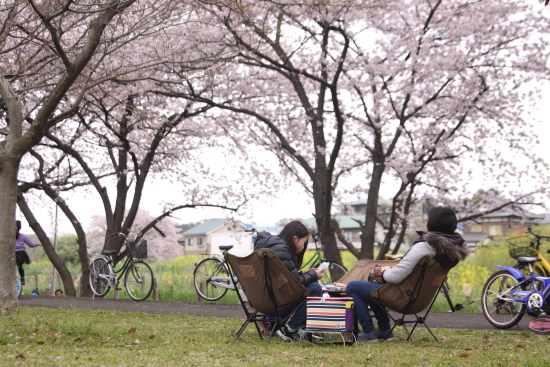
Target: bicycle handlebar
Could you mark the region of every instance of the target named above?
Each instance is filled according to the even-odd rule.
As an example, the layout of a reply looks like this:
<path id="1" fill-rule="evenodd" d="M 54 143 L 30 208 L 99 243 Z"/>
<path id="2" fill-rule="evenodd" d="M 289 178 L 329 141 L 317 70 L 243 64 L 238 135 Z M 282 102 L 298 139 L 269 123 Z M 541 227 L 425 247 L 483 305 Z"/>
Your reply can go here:
<path id="1" fill-rule="evenodd" d="M 527 227 L 527 232 L 531 234 L 537 238 L 538 240 L 543 239 L 547 239 L 545 240 L 550 241 L 550 236 L 542 236 L 537 234 L 532 231 L 532 227 Z"/>

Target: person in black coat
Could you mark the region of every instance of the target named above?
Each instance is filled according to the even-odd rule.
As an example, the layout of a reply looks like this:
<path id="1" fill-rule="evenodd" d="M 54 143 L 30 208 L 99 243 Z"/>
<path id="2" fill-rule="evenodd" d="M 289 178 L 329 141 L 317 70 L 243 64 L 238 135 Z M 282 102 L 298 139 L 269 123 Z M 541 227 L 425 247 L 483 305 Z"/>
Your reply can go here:
<path id="1" fill-rule="evenodd" d="M 286 225 L 278 235 L 272 235 L 265 231 L 259 233 L 254 246 L 254 250 L 265 248 L 272 250 L 291 272 L 311 293 L 312 297 L 322 297 L 322 287 L 318 281 L 324 276 L 326 269 L 310 269 L 303 272 L 299 270 L 302 264 L 304 254 L 307 247 L 309 232 L 305 226 L 299 221 L 292 221 Z M 303 335 L 301 327 L 305 325 L 306 317 L 306 308 L 304 303 L 296 310 L 294 314 L 288 322 L 286 326 L 277 331 L 278 335 L 285 340 L 290 340 L 299 341 L 303 339 Z"/>

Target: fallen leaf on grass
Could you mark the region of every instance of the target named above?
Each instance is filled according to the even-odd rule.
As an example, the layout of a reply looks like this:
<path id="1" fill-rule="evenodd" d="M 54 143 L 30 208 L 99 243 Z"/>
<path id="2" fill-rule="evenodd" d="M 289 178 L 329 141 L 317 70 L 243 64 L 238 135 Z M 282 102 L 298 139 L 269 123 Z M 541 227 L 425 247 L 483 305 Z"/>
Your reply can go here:
<path id="1" fill-rule="evenodd" d="M 469 348 L 465 348 L 466 351 L 470 351 L 473 349 Z"/>
<path id="2" fill-rule="evenodd" d="M 26 360 L 26 358 L 21 354 L 18 355 L 14 358 L 17 360 Z"/>
<path id="3" fill-rule="evenodd" d="M 140 344 L 141 343 L 140 340 L 137 339 L 133 342 L 136 344 Z"/>
<path id="4" fill-rule="evenodd" d="M 38 341 L 34 343 L 40 345 L 42 345 L 46 343 L 43 341 Z"/>
<path id="5" fill-rule="evenodd" d="M 458 356 L 464 358 L 469 357 L 469 354 L 465 353 L 462 353 Z"/>
<path id="6" fill-rule="evenodd" d="M 136 331 L 136 328 L 132 328 L 126 333 L 126 337 L 127 336 L 133 335 Z"/>
<path id="7" fill-rule="evenodd" d="M 530 335 L 529 335 L 525 333 L 520 334 L 524 337 L 529 338 L 530 338 Z"/>
<path id="8" fill-rule="evenodd" d="M 481 338 L 485 339 L 489 339 L 489 336 L 487 335 L 483 335 L 483 337 Z"/>
<path id="9" fill-rule="evenodd" d="M 150 340 L 151 339 L 152 339 L 156 337 L 155 335 L 150 335 L 148 336 Z"/>
<path id="10" fill-rule="evenodd" d="M 520 348 L 524 348 L 525 346 L 521 344 L 517 344 L 516 347 Z"/>

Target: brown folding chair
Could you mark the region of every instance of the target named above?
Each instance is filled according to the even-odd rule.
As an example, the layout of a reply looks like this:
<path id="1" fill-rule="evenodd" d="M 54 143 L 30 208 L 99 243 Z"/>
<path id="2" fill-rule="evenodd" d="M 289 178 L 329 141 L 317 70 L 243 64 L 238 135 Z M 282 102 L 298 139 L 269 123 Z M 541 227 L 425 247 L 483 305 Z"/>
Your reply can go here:
<path id="1" fill-rule="evenodd" d="M 391 330 L 392 332 L 397 325 L 403 326 L 408 336 L 407 340 L 412 340 L 412 334 L 418 324 L 423 324 L 437 342 L 438 340 L 426 323 L 426 319 L 440 291 L 440 287 L 445 279 L 450 269 L 444 269 L 433 257 L 425 257 L 418 262 L 410 274 L 400 284 L 395 284 L 387 283 L 370 293 L 371 297 L 380 305 L 400 315 L 400 318 L 395 318 L 391 313 L 387 311 L 388 315 L 395 323 Z M 405 320 L 406 315 L 415 315 L 415 319 L 411 320 Z M 405 325 L 415 323 L 410 333 Z M 422 316 L 417 315 L 426 309 Z"/>
<path id="2" fill-rule="evenodd" d="M 358 260 L 345 274 L 337 283 L 347 284 L 352 281 L 368 281 L 368 277 L 372 269 L 378 264 L 382 266 L 394 266 L 398 264 L 400 260 Z"/>
<path id="3" fill-rule="evenodd" d="M 305 302 L 310 293 L 294 276 L 276 255 L 270 249 L 258 249 L 246 257 L 238 257 L 227 252 L 223 253 L 232 273 L 239 280 L 235 284 L 235 289 L 246 316 L 246 320 L 238 331 L 235 339 L 239 338 L 242 333 L 250 322 L 254 322 L 259 335 L 263 338 L 259 322 L 263 322 L 271 326 L 267 329 L 270 335 L 268 341 L 277 329 L 286 324 L 294 312 L 288 312 L 296 309 L 301 303 Z M 249 308 L 243 299 L 239 291 L 239 285 L 247 298 Z M 275 319 L 266 319 L 271 315 L 275 315 Z"/>

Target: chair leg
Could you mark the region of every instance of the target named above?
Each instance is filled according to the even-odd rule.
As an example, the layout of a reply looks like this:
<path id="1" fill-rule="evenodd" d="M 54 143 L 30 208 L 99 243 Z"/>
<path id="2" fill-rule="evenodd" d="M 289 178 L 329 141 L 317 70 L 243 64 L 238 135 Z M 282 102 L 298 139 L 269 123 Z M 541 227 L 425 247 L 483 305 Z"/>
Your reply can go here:
<path id="1" fill-rule="evenodd" d="M 439 341 L 437 338 L 428 326 L 427 324 L 423 323 L 423 324 L 430 333 L 436 342 L 440 342 Z"/>
<path id="2" fill-rule="evenodd" d="M 256 321 L 255 320 L 256 314 L 257 316 L 257 311 L 250 313 L 247 314 L 247 318 L 246 320 L 238 331 L 236 335 L 235 340 L 239 338 L 242 333 L 250 322 L 254 321 L 256 327 L 259 335 L 262 340 L 263 338 L 263 337 L 259 327 Z"/>
<path id="3" fill-rule="evenodd" d="M 261 339 L 263 339 L 263 331 L 258 324 L 258 321 L 256 320 L 254 321 L 256 328 L 256 329 Z"/>

